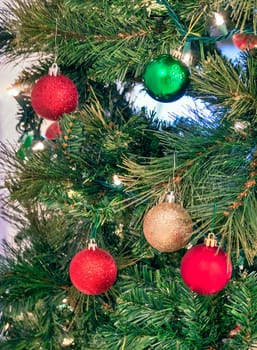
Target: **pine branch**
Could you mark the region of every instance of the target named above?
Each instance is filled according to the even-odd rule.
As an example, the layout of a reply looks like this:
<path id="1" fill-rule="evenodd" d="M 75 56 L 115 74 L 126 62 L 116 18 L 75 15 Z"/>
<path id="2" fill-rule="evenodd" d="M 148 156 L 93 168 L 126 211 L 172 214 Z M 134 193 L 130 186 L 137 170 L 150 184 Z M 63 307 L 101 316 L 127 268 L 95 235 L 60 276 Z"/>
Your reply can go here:
<path id="1" fill-rule="evenodd" d="M 2 314 L 0 324 L 4 338 L 0 339 L 0 348 L 22 350 L 29 349 L 56 350 L 64 347 L 63 340 L 66 336 L 72 340 L 69 349 L 165 350 L 250 349 L 256 342 L 256 274 L 238 276 L 239 256 L 251 264 L 256 255 L 257 210 L 256 191 L 257 169 L 256 134 L 256 50 L 244 53 L 235 65 L 212 50 L 217 40 L 228 38 L 235 32 L 244 31 L 253 33 L 256 29 L 253 0 L 227 1 L 219 0 L 187 1 L 123 0 L 97 0 L 7 1 L 7 10 L 0 12 L 0 54 L 6 54 L 9 60 L 33 55 L 33 65 L 17 81 L 31 86 L 32 82 L 46 72 L 53 59 L 57 58 L 61 71 L 73 79 L 78 86 L 81 97 L 79 107 L 75 113 L 63 116 L 60 121 L 62 136 L 41 153 L 28 152 L 26 159 L 19 159 L 15 147 L 0 145 L 0 172 L 7 172 L 4 187 L 10 191 L 1 201 L 6 217 L 16 222 L 19 231 L 14 239 L 14 246 L 5 245 L 5 251 L 0 260 L 0 301 Z M 179 266 L 184 250 L 170 254 L 160 253 L 149 246 L 142 233 L 143 214 L 156 202 L 162 201 L 169 190 L 174 190 L 178 200 L 190 213 L 194 222 L 193 244 L 212 229 L 233 260 L 234 275 L 227 288 L 216 295 L 206 297 L 193 293 L 183 284 L 179 271 Z M 125 98 L 140 79 L 145 66 L 152 57 L 182 47 L 186 40 L 191 43 L 196 56 L 192 64 L 192 83 L 188 93 L 206 102 L 212 117 L 207 120 L 194 112 L 195 120 L 178 117 L 173 124 L 163 123 L 142 111 L 135 110 Z M 97 238 L 97 243 L 115 256 L 119 272 L 116 283 L 106 294 L 95 296 L 83 295 L 72 285 L 69 276 L 69 264 L 73 256 L 85 247 L 92 232 Z M 217 37 L 211 35 L 214 12 L 221 12 L 229 18 L 228 34 Z M 230 332 L 239 322 L 241 330 L 233 339 Z M 243 121 L 244 130 L 235 129 L 235 121 Z M 115 174 L 123 182 L 117 185 L 112 181 Z M 26 114 L 26 108 L 21 108 L 20 115 Z M 214 202 L 217 208 L 214 216 L 213 209 Z"/>
<path id="2" fill-rule="evenodd" d="M 235 336 L 227 340 L 226 347 L 223 349 L 234 349 L 239 346 L 243 349 L 254 349 L 256 346 L 257 335 L 256 308 L 256 295 L 257 291 L 256 284 L 256 273 L 252 273 L 248 275 L 245 272 L 237 283 L 231 284 L 230 289 L 230 299 L 227 301 L 225 309 L 226 313 L 229 313 L 231 318 L 234 323 L 234 327 L 238 324 L 239 329 Z"/>
<path id="3" fill-rule="evenodd" d="M 22 312 L 18 318 L 9 319 L 7 323 L 3 326 L 5 330 L 4 335 L 4 339 L 0 340 L 0 343 L 3 349 L 17 349 L 21 350 L 30 349 L 38 349 L 39 347 L 45 350 L 48 349 L 56 350 L 62 347 L 64 338 L 71 336 L 71 332 L 67 331 L 67 324 L 70 320 L 70 313 L 67 309 L 61 312 L 57 312 L 47 305 L 42 302 L 38 302 L 33 312 Z M 66 317 L 66 323 L 61 319 L 61 315 Z"/>
<path id="4" fill-rule="evenodd" d="M 253 28 L 255 35 L 256 33 L 256 13 L 252 10 L 254 9 L 256 5 L 256 1 L 254 0 L 231 0 L 227 2 L 223 0 L 218 0 L 222 4 L 226 4 L 225 9 L 232 9 L 231 14 L 232 19 L 236 22 L 236 26 L 240 28 L 240 31 L 244 31 L 245 27 L 250 24 Z"/>
<path id="5" fill-rule="evenodd" d="M 246 62 L 247 70 L 245 70 L 243 64 L 233 64 L 227 59 L 216 54 L 213 56 L 209 56 L 203 63 L 202 69 L 193 71 L 192 77 L 193 87 L 195 96 L 200 98 L 209 103 L 222 109 L 224 117 L 223 118 L 231 121 L 242 120 L 246 120 L 250 123 L 256 123 L 257 108 L 256 99 L 257 90 L 256 89 L 256 67 L 255 58 L 251 54 L 247 55 Z"/>
<path id="6" fill-rule="evenodd" d="M 171 275 L 171 271 L 163 269 L 154 271 L 142 265 L 141 269 L 136 269 L 130 272 L 130 281 L 124 283 L 124 292 L 116 307 L 118 308 L 111 313 L 112 324 L 105 326 L 99 328 L 92 345 L 99 349 L 101 345 L 106 349 L 119 349 L 123 346 L 129 350 L 134 348 L 145 350 L 150 348 L 159 349 L 169 349 L 175 347 L 182 350 L 189 349 L 206 349 L 206 347 L 214 346 L 220 342 L 225 333 L 221 323 L 218 331 L 216 323 L 220 323 L 220 315 L 223 311 L 220 304 L 223 297 L 218 298 L 205 298 L 190 292 L 188 289 L 180 285 L 179 278 L 176 273 Z"/>
<path id="7" fill-rule="evenodd" d="M 219 127 L 216 131 L 214 126 L 202 127 L 198 126 L 198 134 L 194 135 L 186 129 L 170 133 L 162 131 L 159 135 L 161 143 L 166 153 L 165 156 L 146 160 L 140 164 L 140 157 L 137 162 L 128 159 L 124 159 L 123 167 L 128 171 L 122 178 L 128 198 L 123 200 L 123 208 L 133 205 L 144 205 L 144 211 L 158 201 L 163 201 L 168 190 L 174 190 L 178 200 L 188 209 L 193 219 L 195 227 L 194 243 L 211 229 L 213 217 L 213 202 L 218 206 L 217 215 L 215 219 L 215 229 L 222 239 L 230 255 L 234 251 L 239 257 L 239 250 L 243 249 L 250 263 L 255 255 L 254 242 L 256 238 L 256 218 L 250 214 L 257 203 L 254 195 L 256 182 L 254 167 L 254 146 L 251 139 L 246 139 L 231 135 L 230 129 Z M 175 170 L 173 166 L 174 151 L 176 154 L 177 162 Z M 229 132 L 231 136 L 227 137 Z M 248 224 L 248 230 L 245 229 Z"/>
<path id="8" fill-rule="evenodd" d="M 177 49 L 185 38 L 177 37 L 178 29 L 165 7 L 160 5 L 156 6 L 156 2 L 131 2 L 128 7 L 127 2 L 120 1 L 114 6 L 108 6 L 104 3 L 89 2 L 85 5 L 74 3 L 70 1 L 64 2 L 56 1 L 52 3 L 35 0 L 29 3 L 17 0 L 16 4 L 10 3 L 7 12 L 2 14 L 1 19 L 3 28 L 15 38 L 6 42 L 7 47 L 5 51 L 11 60 L 33 53 L 39 53 L 45 56 L 53 56 L 56 50 L 56 39 L 58 51 L 58 63 L 75 67 L 83 66 L 93 80 L 97 79 L 108 83 L 114 80 L 123 80 L 127 77 L 139 78 L 142 74 L 145 64 L 155 55 L 170 52 Z M 189 40 L 198 41 L 199 37 L 204 36 L 206 41 L 213 41 L 205 31 L 210 23 L 209 13 L 218 9 L 215 2 L 204 2 L 199 6 L 197 2 L 187 1 L 182 8 L 178 2 L 171 4 L 186 29 L 186 36 L 195 35 Z M 56 20 L 58 25 L 58 31 L 56 36 Z M 241 30 L 246 24 L 244 19 Z M 220 4 L 221 11 L 225 5 Z M 12 21 L 9 20 L 11 14 Z"/>

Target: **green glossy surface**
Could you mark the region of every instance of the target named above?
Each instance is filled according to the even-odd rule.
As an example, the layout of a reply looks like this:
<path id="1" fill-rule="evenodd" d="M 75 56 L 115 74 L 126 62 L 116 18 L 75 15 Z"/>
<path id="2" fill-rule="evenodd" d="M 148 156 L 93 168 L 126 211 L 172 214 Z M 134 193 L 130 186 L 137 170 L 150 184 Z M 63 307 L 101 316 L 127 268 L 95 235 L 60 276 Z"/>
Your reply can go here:
<path id="1" fill-rule="evenodd" d="M 146 90 L 151 97 L 158 101 L 163 102 L 171 102 L 176 100 L 180 98 L 185 92 L 189 84 L 189 78 L 190 74 L 188 68 L 184 63 L 168 54 L 163 54 L 151 60 L 148 64 L 143 74 L 143 82 Z"/>
<path id="2" fill-rule="evenodd" d="M 25 139 L 23 144 L 25 148 L 27 148 L 31 146 L 32 146 L 32 145 L 34 138 L 32 135 L 28 135 Z"/>
<path id="3" fill-rule="evenodd" d="M 34 137 L 33 135 L 28 135 L 25 139 L 23 143 L 19 149 L 18 149 L 17 153 L 18 157 L 22 160 L 26 160 L 25 159 L 27 155 L 30 150 L 30 146 L 31 147 L 33 143 Z"/>

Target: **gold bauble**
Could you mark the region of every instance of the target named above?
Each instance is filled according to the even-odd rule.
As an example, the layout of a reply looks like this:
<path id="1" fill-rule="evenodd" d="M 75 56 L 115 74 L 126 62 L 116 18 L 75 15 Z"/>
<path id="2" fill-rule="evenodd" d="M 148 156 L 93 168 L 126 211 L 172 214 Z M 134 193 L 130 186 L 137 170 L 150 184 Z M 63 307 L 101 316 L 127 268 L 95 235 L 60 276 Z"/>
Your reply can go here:
<path id="1" fill-rule="evenodd" d="M 151 208 L 145 216 L 143 224 L 143 229 L 145 237 L 149 244 L 161 252 L 173 252 L 180 249 L 186 245 L 188 241 L 192 234 L 193 228 L 193 224 L 190 216 L 186 210 L 180 205 L 176 203 L 164 202 Z"/>

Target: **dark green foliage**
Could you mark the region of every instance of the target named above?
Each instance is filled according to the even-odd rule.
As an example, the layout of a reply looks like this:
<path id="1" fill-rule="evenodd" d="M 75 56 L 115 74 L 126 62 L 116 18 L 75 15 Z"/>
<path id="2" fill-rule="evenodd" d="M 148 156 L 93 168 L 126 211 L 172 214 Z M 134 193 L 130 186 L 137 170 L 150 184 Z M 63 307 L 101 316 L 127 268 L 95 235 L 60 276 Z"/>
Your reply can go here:
<path id="1" fill-rule="evenodd" d="M 1 198 L 1 215 L 16 225 L 17 233 L 12 243 L 4 243 L 0 263 L 1 350 L 58 350 L 62 348 L 80 350 L 224 350 L 233 349 L 252 350 L 257 343 L 257 296 L 256 257 L 257 223 L 256 179 L 257 174 L 256 129 L 256 50 L 243 53 L 238 62 L 231 62 L 216 49 L 216 41 L 222 38 L 209 35 L 214 12 L 222 12 L 227 16 L 228 38 L 240 29 L 252 33 L 256 32 L 256 16 L 253 1 L 195 1 L 115 0 L 50 0 L 7 1 L 7 9 L 0 11 L 0 55 L 10 61 L 31 58 L 31 66 L 23 71 L 15 83 L 22 85 L 18 115 L 21 134 L 41 135 L 42 121 L 29 106 L 29 94 L 34 81 L 46 73 L 55 59 L 63 73 L 75 81 L 80 97 L 76 112 L 60 118 L 61 137 L 53 141 L 47 140 L 44 152 L 29 152 L 23 160 L 17 156 L 17 146 L 0 144 L 0 172 L 5 176 Z M 182 282 L 179 270 L 184 250 L 168 254 L 160 253 L 146 243 L 142 228 L 143 216 L 151 206 L 162 201 L 169 190 L 174 191 L 177 199 L 191 214 L 194 224 L 192 243 L 202 242 L 207 233 L 213 231 L 232 259 L 234 266 L 233 278 L 227 287 L 216 295 L 206 297 L 192 293 Z M 180 48 L 191 42 L 194 55 L 191 72 L 191 84 L 187 94 L 205 103 L 206 111 L 190 111 L 194 118 L 176 114 L 171 103 L 172 122 L 163 122 L 146 106 L 141 110 L 130 102 L 129 96 L 139 82 L 145 66 L 152 57 Z M 119 274 L 116 283 L 107 293 L 97 296 L 85 296 L 72 286 L 69 276 L 69 265 L 72 258 L 94 236 L 98 245 L 111 253 L 117 262 Z M 236 326 L 241 327 L 236 334 L 230 335 Z M 120 183 L 114 183 L 113 176 L 118 176 Z M 240 121 L 241 129 L 235 126 Z"/>
<path id="2" fill-rule="evenodd" d="M 124 290 L 118 302 L 117 309 L 111 316 L 114 326 L 109 325 L 99 328 L 92 347 L 97 349 L 104 345 L 106 349 L 131 349 L 205 349 L 209 348 L 218 349 L 230 349 L 238 347 L 244 349 L 255 341 L 256 333 L 256 307 L 255 303 L 256 283 L 256 274 L 242 277 L 238 281 L 233 283 L 226 292 L 210 297 L 200 296 L 189 291 L 181 282 L 181 278 L 169 268 L 153 271 L 145 266 L 133 272 L 134 279 L 123 285 Z M 239 324 L 242 329 L 231 339 L 230 332 Z M 244 284 L 243 291 L 240 287 Z M 249 323 L 249 316 L 252 321 Z"/>

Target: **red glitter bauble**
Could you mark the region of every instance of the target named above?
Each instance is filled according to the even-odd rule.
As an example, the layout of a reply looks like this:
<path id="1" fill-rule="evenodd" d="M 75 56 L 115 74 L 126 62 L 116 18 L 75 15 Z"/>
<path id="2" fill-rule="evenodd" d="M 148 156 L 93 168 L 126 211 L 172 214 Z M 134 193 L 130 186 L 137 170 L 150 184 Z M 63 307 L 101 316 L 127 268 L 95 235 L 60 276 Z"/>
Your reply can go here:
<path id="1" fill-rule="evenodd" d="M 234 34 L 232 37 L 232 41 L 235 46 L 236 47 L 241 50 L 250 50 L 256 48 L 257 48 L 257 35 L 255 35 L 247 33 L 237 33 L 239 34 Z"/>
<path id="2" fill-rule="evenodd" d="M 72 80 L 63 75 L 45 75 L 38 80 L 35 84 L 32 90 L 31 95 L 31 103 L 34 110 L 40 117 L 50 120 L 57 120 L 65 113 L 69 113 L 73 112 L 76 108 L 78 103 L 78 92 L 76 87 Z"/>
<path id="3" fill-rule="evenodd" d="M 181 264 L 181 275 L 184 282 L 192 291 L 200 294 L 207 295 L 216 293 L 223 289 L 226 286 L 230 279 L 232 274 L 232 265 L 225 252 L 223 249 L 215 247 L 208 247 L 204 244 L 199 244 L 188 250 L 182 259 Z"/>
<path id="4" fill-rule="evenodd" d="M 87 248 L 77 253 L 73 258 L 70 264 L 70 278 L 74 286 L 80 291 L 86 294 L 91 295 L 97 295 L 105 292 L 113 285 L 116 280 L 117 276 L 117 268 L 116 263 L 113 257 L 106 251 L 100 248 Z"/>
<path id="5" fill-rule="evenodd" d="M 48 127 L 45 133 L 45 136 L 49 139 L 53 140 L 59 138 L 57 137 L 61 136 L 61 132 L 58 121 L 51 123 Z"/>

